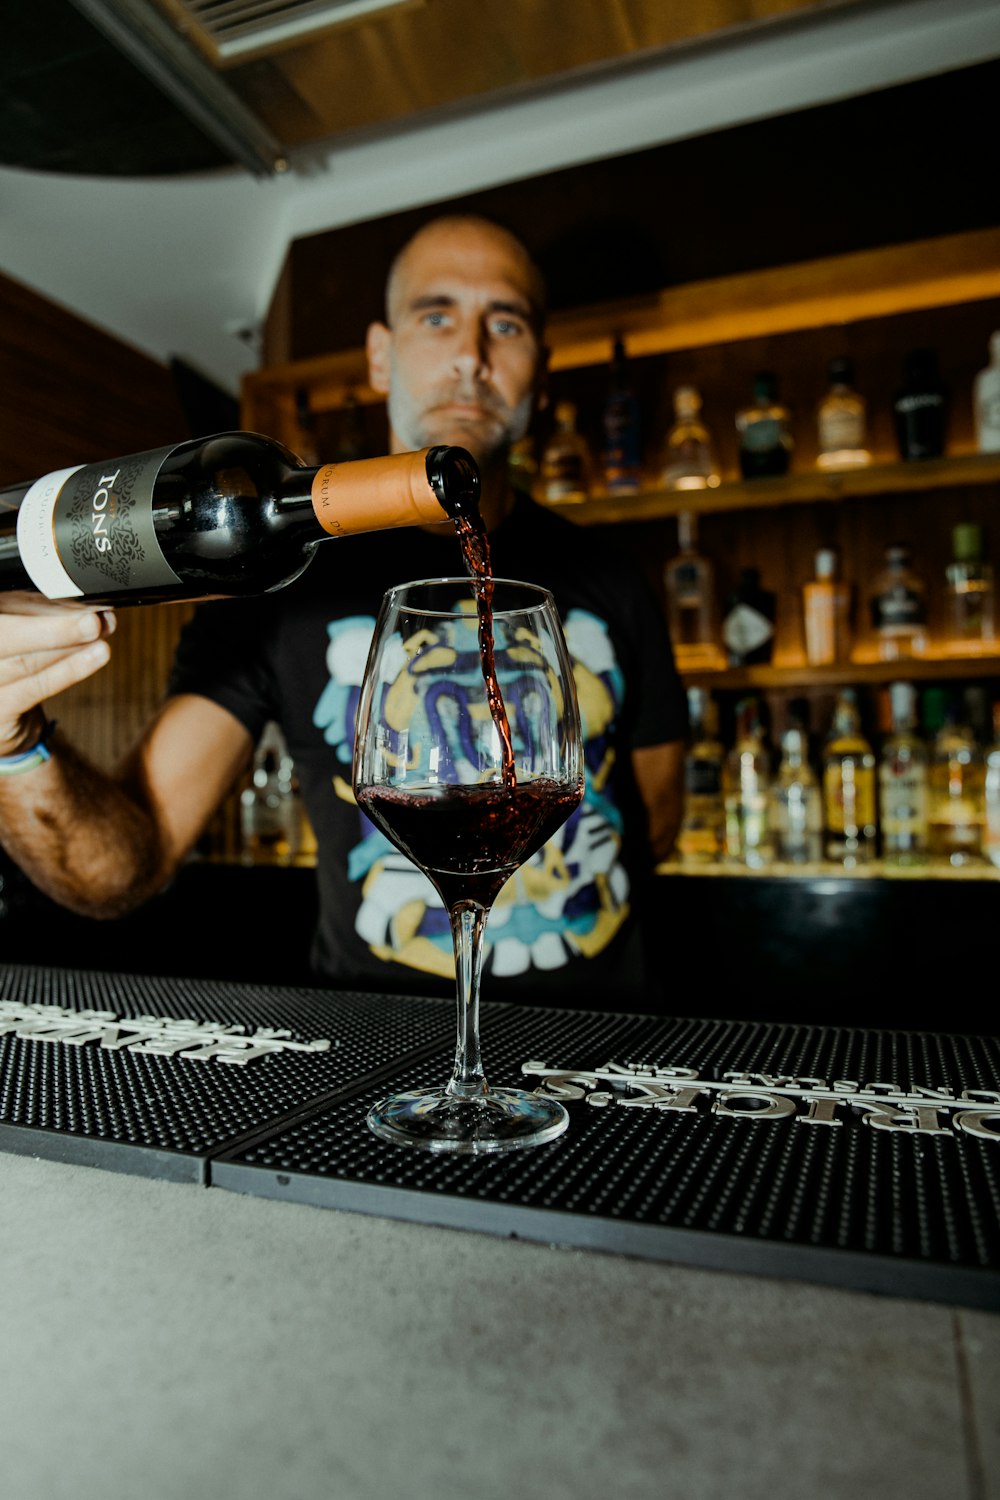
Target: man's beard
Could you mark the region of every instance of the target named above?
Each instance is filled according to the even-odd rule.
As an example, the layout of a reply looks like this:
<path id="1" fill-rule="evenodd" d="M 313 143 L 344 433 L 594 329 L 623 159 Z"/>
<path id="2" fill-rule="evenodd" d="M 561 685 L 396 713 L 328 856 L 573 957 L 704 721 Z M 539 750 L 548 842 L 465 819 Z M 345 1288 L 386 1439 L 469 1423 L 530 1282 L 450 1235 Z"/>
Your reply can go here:
<path id="1" fill-rule="evenodd" d="M 525 435 L 530 424 L 534 399 L 530 391 L 513 410 L 489 387 L 477 382 L 467 383 L 455 382 L 422 398 L 419 408 L 410 398 L 401 379 L 393 379 L 388 400 L 389 421 L 397 439 L 408 449 L 413 450 L 444 443 L 462 446 L 469 450 L 481 468 L 488 468 L 506 459 L 512 445 Z M 466 403 L 480 407 L 479 415 L 467 417 L 446 409 L 454 403 Z"/>

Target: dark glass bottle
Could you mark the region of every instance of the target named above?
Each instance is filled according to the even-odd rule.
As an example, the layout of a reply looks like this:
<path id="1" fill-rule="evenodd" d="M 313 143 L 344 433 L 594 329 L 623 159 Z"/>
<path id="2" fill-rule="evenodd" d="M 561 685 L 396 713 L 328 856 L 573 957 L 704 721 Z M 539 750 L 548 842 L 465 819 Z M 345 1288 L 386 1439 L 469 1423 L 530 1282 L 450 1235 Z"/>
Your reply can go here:
<path id="1" fill-rule="evenodd" d="M 939 457 L 944 455 L 948 414 L 949 393 L 940 373 L 937 353 L 932 349 L 916 349 L 904 356 L 903 382 L 894 399 L 894 416 L 898 448 L 901 459 L 908 461 Z"/>
<path id="2" fill-rule="evenodd" d="M 628 380 L 628 368 L 623 338 L 615 337 L 608 392 L 603 413 L 604 444 L 603 449 L 603 473 L 605 490 L 610 494 L 633 494 L 639 490 L 642 476 L 642 449 L 639 402 Z"/>
<path id="3" fill-rule="evenodd" d="M 284 586 L 304 571 L 320 541 L 330 537 L 478 515 L 479 473 L 473 458 L 463 448 L 443 446 L 351 463 L 306 466 L 280 443 L 258 434 L 230 432 L 98 463 L 57 471 L 33 482 L 0 491 L 0 591 L 31 590 L 49 597 L 115 605 L 262 594 Z"/>
<path id="4" fill-rule="evenodd" d="M 741 570 L 736 588 L 727 601 L 722 626 L 722 635 L 729 665 L 736 666 L 770 662 L 773 652 L 776 614 L 776 595 L 761 586 L 759 568 L 749 565 Z"/>
<path id="5" fill-rule="evenodd" d="M 779 399 L 777 379 L 772 371 L 760 371 L 752 379 L 753 402 L 738 412 L 735 419 L 739 440 L 739 458 L 741 474 L 746 479 L 783 475 L 788 472 L 794 442 L 791 430 L 789 408 Z"/>

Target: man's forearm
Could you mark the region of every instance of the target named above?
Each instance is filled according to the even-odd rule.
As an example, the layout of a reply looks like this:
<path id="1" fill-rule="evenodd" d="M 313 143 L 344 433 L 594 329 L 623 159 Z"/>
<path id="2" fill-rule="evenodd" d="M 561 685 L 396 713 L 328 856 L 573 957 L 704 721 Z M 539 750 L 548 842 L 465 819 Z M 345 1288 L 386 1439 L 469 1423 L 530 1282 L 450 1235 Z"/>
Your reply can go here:
<path id="1" fill-rule="evenodd" d="M 51 759 L 18 775 L 0 776 L 0 840 L 6 852 L 40 890 L 67 908 L 86 916 L 110 918 L 125 914 L 157 891 L 167 878 L 155 822 L 126 788 L 92 766 L 57 734 L 51 741 Z"/>

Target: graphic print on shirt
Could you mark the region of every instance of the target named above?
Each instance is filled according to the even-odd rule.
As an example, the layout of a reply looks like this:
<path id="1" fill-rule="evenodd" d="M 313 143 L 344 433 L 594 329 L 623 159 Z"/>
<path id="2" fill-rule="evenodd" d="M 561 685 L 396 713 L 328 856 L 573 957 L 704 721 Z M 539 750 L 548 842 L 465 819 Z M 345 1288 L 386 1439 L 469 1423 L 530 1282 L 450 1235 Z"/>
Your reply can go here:
<path id="1" fill-rule="evenodd" d="M 563 622 L 580 707 L 586 771 L 584 800 L 548 843 L 513 875 L 497 896 L 486 930 L 484 969 L 499 976 L 514 976 L 532 969 L 555 970 L 577 955 L 596 956 L 611 942 L 629 913 L 629 880 L 621 862 L 622 818 L 612 792 L 615 755 L 611 734 L 623 700 L 624 679 L 604 621 L 586 610 L 571 609 Z M 378 959 L 447 978 L 454 973 L 452 940 L 448 915 L 432 883 L 358 810 L 359 841 L 349 854 L 348 877 L 360 884 L 360 903 L 354 924 L 359 935 Z M 355 714 L 376 619 L 358 614 L 329 624 L 326 660 L 329 678 L 312 717 L 338 758 L 333 790 L 340 799 L 354 803 L 351 781 Z"/>

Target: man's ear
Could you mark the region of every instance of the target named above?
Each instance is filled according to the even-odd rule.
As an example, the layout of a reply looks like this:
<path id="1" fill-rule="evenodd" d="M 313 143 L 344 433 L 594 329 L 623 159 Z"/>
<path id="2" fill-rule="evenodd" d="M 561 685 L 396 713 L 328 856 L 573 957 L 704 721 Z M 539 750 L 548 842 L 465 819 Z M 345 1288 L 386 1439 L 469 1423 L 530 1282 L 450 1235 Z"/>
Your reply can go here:
<path id="1" fill-rule="evenodd" d="M 369 325 L 366 338 L 366 349 L 368 364 L 368 382 L 371 388 L 380 394 L 388 395 L 390 380 L 390 356 L 392 337 L 391 331 L 384 323 L 375 321 Z"/>

